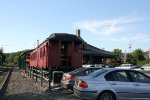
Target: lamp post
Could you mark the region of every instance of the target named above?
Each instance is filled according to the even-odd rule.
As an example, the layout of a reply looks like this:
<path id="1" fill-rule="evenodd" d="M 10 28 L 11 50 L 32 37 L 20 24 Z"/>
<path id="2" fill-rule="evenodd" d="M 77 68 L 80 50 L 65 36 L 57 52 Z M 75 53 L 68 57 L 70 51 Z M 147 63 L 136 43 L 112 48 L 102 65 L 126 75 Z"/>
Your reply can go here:
<path id="1" fill-rule="evenodd" d="M 132 46 L 131 48 L 132 44 L 129 44 L 129 53 L 131 53 L 131 50 Z"/>
<path id="2" fill-rule="evenodd" d="M 124 58 L 124 59 L 125 64 L 127 59 L 126 55 L 126 51 L 125 49 Z"/>

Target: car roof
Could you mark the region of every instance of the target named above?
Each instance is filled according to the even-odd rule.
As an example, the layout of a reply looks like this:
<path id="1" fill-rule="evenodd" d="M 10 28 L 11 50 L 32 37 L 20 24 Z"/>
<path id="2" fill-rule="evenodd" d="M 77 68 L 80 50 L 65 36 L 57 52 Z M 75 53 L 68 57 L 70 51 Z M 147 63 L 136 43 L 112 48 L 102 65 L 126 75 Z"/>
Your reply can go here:
<path id="1" fill-rule="evenodd" d="M 103 68 L 101 67 L 84 67 L 85 69 L 89 69 L 94 68 L 92 69 L 96 68 L 94 69 L 99 68 Z"/>
<path id="2" fill-rule="evenodd" d="M 83 67 L 79 68 L 70 72 L 67 73 L 76 73 L 80 72 L 84 70 L 91 69 L 103 69 L 100 67 Z"/>
<path id="3" fill-rule="evenodd" d="M 119 68 L 101 68 L 108 71 L 112 71 L 123 70 L 129 71 L 133 71 L 133 69 L 129 69 Z"/>

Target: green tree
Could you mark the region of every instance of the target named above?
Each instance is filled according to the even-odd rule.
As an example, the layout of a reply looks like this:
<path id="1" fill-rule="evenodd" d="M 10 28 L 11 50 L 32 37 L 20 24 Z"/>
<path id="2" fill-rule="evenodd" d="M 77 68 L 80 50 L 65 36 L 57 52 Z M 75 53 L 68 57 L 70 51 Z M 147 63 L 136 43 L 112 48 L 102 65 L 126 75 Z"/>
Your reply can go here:
<path id="1" fill-rule="evenodd" d="M 136 49 L 132 54 L 132 55 L 136 60 L 137 61 L 144 61 L 145 60 L 144 53 L 141 49 Z"/>
<path id="2" fill-rule="evenodd" d="M 5 60 L 6 57 L 3 52 L 3 48 L 1 48 L 0 51 L 0 64 L 2 64 Z"/>
<path id="3" fill-rule="evenodd" d="M 127 62 L 132 64 L 136 64 L 136 60 L 131 53 L 128 57 Z"/>
<path id="4" fill-rule="evenodd" d="M 122 50 L 118 49 L 114 49 L 112 52 L 115 54 L 117 54 L 119 56 L 122 54 Z"/>
<path id="5" fill-rule="evenodd" d="M 122 61 L 121 57 L 122 51 L 123 50 L 118 49 L 114 49 L 112 52 L 118 56 L 113 60 L 116 62 L 117 62 L 121 63 Z"/>
<path id="6" fill-rule="evenodd" d="M 20 55 L 27 51 L 28 50 L 22 50 L 24 51 L 20 51 L 12 53 L 6 53 L 6 58 L 5 62 L 6 64 L 11 66 L 12 65 L 16 65 L 16 67 L 18 63 L 18 59 Z"/>
<path id="7" fill-rule="evenodd" d="M 144 56 L 144 52 L 140 49 L 136 49 L 135 51 L 131 53 L 128 59 L 128 62 L 135 64 L 138 64 L 143 61 L 146 60 Z"/>

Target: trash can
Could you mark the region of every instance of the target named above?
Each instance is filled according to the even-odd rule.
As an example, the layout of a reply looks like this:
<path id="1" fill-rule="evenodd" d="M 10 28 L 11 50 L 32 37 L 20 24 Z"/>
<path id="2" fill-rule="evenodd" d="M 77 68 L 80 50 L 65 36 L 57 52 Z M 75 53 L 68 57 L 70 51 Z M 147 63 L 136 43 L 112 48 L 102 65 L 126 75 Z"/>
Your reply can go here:
<path id="1" fill-rule="evenodd" d="M 53 71 L 53 77 L 52 75 L 53 79 L 52 80 L 53 84 L 60 84 L 63 74 L 63 72 L 61 71 Z"/>

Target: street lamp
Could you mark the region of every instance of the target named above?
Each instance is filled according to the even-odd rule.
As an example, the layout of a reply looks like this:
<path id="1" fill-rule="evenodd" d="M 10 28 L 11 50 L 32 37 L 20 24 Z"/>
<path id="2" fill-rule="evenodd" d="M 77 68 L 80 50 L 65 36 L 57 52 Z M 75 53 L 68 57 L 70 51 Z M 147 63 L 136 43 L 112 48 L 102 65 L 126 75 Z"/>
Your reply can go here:
<path id="1" fill-rule="evenodd" d="M 132 44 L 129 44 L 129 53 L 131 53 L 131 48 Z"/>

